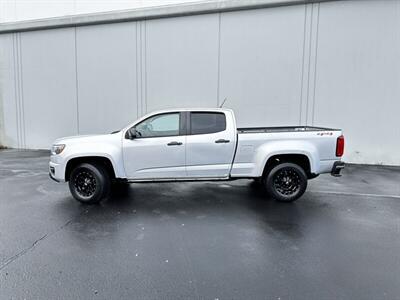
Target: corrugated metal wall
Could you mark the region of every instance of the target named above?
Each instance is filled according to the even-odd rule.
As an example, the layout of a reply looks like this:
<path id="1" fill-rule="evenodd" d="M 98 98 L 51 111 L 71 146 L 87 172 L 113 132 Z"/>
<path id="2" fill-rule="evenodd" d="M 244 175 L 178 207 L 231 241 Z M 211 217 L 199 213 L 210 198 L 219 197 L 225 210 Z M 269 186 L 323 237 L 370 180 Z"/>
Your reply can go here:
<path id="1" fill-rule="evenodd" d="M 5 34 L 0 35 L 0 101 L 3 113 L 2 143 L 8 146 L 22 148 L 48 148 L 55 138 L 68 135 L 107 132 L 120 128 L 145 113 L 159 108 L 200 106 L 215 107 L 227 97 L 226 106 L 235 109 L 239 126 L 317 125 L 343 128 L 347 137 L 346 162 L 400 165 L 400 123 L 398 119 L 400 108 L 400 1 L 377 1 L 342 1 L 290 6 L 112 24 Z"/>

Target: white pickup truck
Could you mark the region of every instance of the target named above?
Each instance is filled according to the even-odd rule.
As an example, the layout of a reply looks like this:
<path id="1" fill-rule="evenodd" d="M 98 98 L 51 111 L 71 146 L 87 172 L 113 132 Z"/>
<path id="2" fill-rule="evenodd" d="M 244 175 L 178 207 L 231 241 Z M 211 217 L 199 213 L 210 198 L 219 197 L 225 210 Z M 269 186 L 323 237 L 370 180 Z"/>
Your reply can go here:
<path id="1" fill-rule="evenodd" d="M 267 127 L 237 128 L 233 111 L 229 109 L 214 109 L 177 109 L 160 111 L 148 114 L 121 130 L 110 134 L 59 138 L 52 146 L 49 168 L 50 177 L 58 182 L 69 182 L 70 191 L 75 199 L 84 203 L 97 203 L 108 196 L 111 184 L 118 182 L 146 182 L 212 180 L 254 179 L 262 183 L 271 197 L 279 201 L 290 202 L 299 198 L 306 191 L 307 181 L 323 173 L 329 173 L 338 177 L 345 164 L 340 160 L 344 150 L 344 139 L 341 130 L 335 129 L 302 126 L 294 127 Z"/>

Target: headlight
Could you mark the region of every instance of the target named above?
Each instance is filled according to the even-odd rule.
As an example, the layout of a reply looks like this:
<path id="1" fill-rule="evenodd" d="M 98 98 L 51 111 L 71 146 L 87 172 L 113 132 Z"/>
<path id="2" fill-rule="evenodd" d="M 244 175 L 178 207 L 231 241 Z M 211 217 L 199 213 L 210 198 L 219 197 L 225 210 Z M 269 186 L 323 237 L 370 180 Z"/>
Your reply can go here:
<path id="1" fill-rule="evenodd" d="M 64 149 L 65 148 L 65 144 L 55 144 L 57 145 L 53 145 L 51 150 L 51 154 L 56 155 L 60 154 Z"/>

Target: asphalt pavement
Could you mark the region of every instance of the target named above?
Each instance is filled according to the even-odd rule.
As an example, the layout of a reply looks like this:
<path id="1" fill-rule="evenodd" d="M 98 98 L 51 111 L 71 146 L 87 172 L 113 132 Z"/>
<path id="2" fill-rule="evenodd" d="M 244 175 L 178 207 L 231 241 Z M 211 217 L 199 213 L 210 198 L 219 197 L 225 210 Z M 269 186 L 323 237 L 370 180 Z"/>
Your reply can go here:
<path id="1" fill-rule="evenodd" d="M 348 165 L 339 179 L 325 174 L 309 182 L 308 190 L 301 199 L 291 204 L 279 203 L 267 198 L 263 190 L 249 180 L 221 182 L 133 184 L 114 193 L 111 199 L 94 206 L 85 206 L 75 201 L 69 194 L 68 185 L 52 182 L 48 176 L 48 151 L 35 151 L 1 150 L 0 155 L 0 299 L 257 299 L 400 299 L 400 168 L 393 167 Z"/>

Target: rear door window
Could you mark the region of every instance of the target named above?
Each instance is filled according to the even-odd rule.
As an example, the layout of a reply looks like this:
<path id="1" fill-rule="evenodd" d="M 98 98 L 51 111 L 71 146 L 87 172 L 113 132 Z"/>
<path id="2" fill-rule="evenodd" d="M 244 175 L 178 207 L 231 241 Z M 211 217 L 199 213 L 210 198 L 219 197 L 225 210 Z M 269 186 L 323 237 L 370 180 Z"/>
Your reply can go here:
<path id="1" fill-rule="evenodd" d="M 210 112 L 191 112 L 190 125 L 190 134 L 207 134 L 219 132 L 226 130 L 226 118 L 224 113 Z"/>

